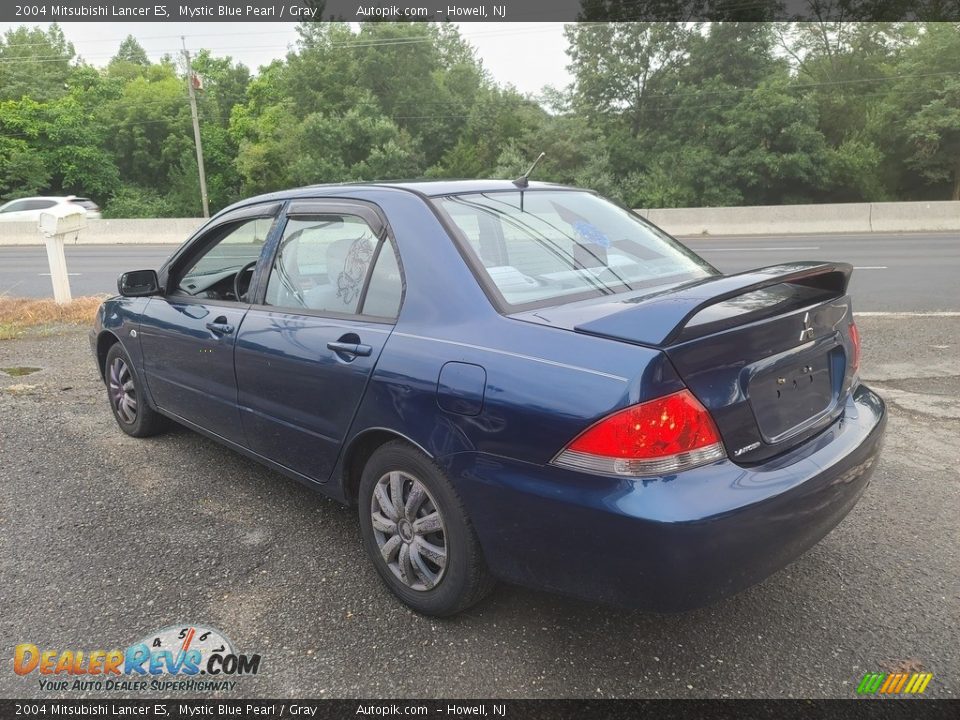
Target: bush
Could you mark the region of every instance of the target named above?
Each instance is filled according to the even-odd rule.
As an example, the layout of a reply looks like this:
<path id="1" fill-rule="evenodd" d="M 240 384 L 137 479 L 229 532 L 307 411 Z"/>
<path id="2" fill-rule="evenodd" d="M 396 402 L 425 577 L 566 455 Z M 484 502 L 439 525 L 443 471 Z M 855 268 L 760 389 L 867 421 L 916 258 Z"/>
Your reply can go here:
<path id="1" fill-rule="evenodd" d="M 103 211 L 103 217 L 108 218 L 143 218 L 176 217 L 175 208 L 168 198 L 151 189 L 128 185 L 120 189 L 107 203 Z"/>

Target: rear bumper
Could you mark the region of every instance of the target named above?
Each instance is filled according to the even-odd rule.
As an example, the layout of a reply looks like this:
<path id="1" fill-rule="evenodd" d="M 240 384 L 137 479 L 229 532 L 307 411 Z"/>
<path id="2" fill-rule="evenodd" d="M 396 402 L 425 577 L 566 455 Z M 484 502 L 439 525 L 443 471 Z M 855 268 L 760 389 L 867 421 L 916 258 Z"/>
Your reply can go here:
<path id="1" fill-rule="evenodd" d="M 754 467 L 741 467 L 727 459 L 676 475 L 648 481 L 589 476 L 549 466 L 539 466 L 478 453 L 461 453 L 441 459 L 464 500 L 492 571 L 503 580 L 595 600 L 659 611 L 679 611 L 707 604 L 758 582 L 792 561 L 821 539 L 843 519 L 864 492 L 879 455 L 886 418 L 883 400 L 861 384 L 847 401 L 843 417 L 826 431 L 786 454 Z"/>

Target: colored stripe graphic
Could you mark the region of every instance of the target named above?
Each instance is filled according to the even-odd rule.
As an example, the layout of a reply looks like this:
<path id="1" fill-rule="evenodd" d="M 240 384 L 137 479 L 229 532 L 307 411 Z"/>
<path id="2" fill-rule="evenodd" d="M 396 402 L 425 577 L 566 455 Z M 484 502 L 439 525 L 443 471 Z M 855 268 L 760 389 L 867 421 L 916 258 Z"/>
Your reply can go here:
<path id="1" fill-rule="evenodd" d="M 862 679 L 856 690 L 857 694 L 872 694 L 876 693 L 883 694 L 922 694 L 933 677 L 933 673 L 866 673 Z"/>
<path id="2" fill-rule="evenodd" d="M 886 675 L 879 673 L 867 673 L 864 676 L 860 684 L 857 689 L 857 694 L 871 694 L 875 693 Z"/>

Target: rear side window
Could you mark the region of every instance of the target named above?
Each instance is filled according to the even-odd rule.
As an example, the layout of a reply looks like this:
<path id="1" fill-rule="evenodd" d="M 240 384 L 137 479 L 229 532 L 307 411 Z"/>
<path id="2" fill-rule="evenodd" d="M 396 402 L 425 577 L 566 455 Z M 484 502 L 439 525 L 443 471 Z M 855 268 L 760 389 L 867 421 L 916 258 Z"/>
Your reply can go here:
<path id="1" fill-rule="evenodd" d="M 399 312 L 403 291 L 403 282 L 395 248 L 391 241 L 383 241 L 377 256 L 376 262 L 371 273 L 361 312 L 365 315 L 387 318 L 396 318 Z"/>
<path id="2" fill-rule="evenodd" d="M 458 231 L 465 251 L 472 255 L 487 288 L 494 288 L 499 300 L 513 310 L 658 287 L 708 276 L 716 272 L 706 263 L 665 234 L 652 228 L 630 213 L 590 193 L 574 191 L 529 190 L 522 193 L 518 191 L 467 194 L 442 198 L 436 201 Z"/>
<path id="3" fill-rule="evenodd" d="M 357 314 L 368 271 L 379 240 L 373 229 L 359 216 L 332 214 L 292 218 L 287 223 L 268 280 L 265 301 L 266 305 L 350 314 Z"/>
<path id="4" fill-rule="evenodd" d="M 69 202 L 80 206 L 87 210 L 99 210 L 99 206 L 91 200 L 86 198 L 74 198 Z"/>

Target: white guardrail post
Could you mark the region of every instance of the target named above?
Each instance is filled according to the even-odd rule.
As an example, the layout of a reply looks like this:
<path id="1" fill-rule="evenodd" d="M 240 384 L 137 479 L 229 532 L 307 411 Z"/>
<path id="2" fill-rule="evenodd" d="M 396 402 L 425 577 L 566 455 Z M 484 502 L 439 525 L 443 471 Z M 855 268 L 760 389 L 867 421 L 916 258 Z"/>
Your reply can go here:
<path id="1" fill-rule="evenodd" d="M 61 305 L 70 303 L 72 299 L 65 257 L 64 246 L 66 236 L 71 235 L 75 243 L 78 239 L 80 230 L 86 227 L 86 209 L 67 206 L 57 206 L 41 213 L 38 228 L 46 246 L 48 260 L 55 302 Z"/>

